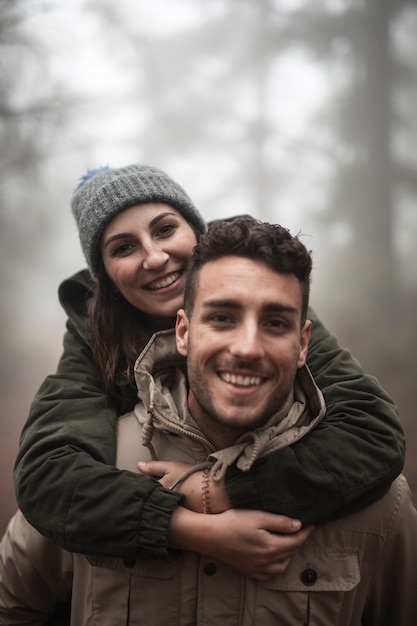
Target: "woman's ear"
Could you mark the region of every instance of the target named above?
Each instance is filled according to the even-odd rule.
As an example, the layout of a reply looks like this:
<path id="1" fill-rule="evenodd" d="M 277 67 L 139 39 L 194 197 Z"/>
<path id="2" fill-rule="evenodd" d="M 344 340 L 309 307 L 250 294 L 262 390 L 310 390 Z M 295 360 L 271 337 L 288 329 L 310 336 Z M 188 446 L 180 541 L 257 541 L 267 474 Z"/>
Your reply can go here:
<path id="1" fill-rule="evenodd" d="M 175 328 L 176 332 L 176 343 L 178 352 L 183 356 L 187 356 L 188 338 L 188 328 L 189 324 L 188 319 L 185 313 L 184 309 L 179 309 L 177 313 L 176 324 Z"/>

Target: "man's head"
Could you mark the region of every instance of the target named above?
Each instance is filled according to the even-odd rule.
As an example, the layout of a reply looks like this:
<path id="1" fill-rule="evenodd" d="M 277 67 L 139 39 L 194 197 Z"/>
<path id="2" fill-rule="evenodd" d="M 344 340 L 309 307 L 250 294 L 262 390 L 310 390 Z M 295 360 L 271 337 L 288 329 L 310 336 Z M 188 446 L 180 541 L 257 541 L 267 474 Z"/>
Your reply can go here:
<path id="1" fill-rule="evenodd" d="M 248 218 L 239 218 L 230 222 L 215 222 L 203 237 L 195 249 L 188 268 L 184 308 L 177 315 L 177 347 L 186 358 L 190 388 L 189 405 L 192 415 L 208 438 L 219 448 L 232 444 L 243 432 L 261 426 L 289 401 L 298 367 L 304 366 L 310 332 L 310 322 L 306 320 L 311 268 L 311 255 L 297 237 L 293 236 L 284 228 Z"/>

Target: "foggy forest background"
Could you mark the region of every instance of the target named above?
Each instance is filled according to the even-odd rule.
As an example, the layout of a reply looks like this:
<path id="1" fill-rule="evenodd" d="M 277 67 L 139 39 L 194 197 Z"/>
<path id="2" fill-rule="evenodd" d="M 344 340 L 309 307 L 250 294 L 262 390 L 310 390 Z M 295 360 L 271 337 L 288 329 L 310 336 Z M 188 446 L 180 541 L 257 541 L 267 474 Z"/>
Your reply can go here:
<path id="1" fill-rule="evenodd" d="M 313 306 L 328 328 L 353 352 L 365 370 L 377 377 L 399 406 L 408 441 L 405 472 L 416 498 L 417 492 L 417 379 L 417 2 L 400 0 L 114 0 L 70 0 L 62 3 L 45 0 L 0 0 L 0 186 L 1 294 L 0 534 L 16 507 L 11 473 L 20 434 L 32 398 L 43 378 L 56 369 L 66 319 L 55 294 L 60 281 L 85 266 L 69 205 L 72 191 L 85 169 L 102 165 L 119 166 L 134 162 L 157 165 L 182 184 L 207 220 L 245 213 L 287 226 L 314 251 Z"/>

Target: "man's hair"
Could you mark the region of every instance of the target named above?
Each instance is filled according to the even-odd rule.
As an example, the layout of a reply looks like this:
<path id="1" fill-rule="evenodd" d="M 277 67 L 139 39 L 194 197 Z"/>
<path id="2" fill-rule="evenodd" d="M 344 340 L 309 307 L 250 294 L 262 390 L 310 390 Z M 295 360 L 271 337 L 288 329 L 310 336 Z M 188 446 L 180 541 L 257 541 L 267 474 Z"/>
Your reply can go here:
<path id="1" fill-rule="evenodd" d="M 288 230 L 281 226 L 259 221 L 250 217 L 241 217 L 229 221 L 221 220 L 212 222 L 207 233 L 202 235 L 199 242 L 195 248 L 188 265 L 184 299 L 184 306 L 187 316 L 191 316 L 195 300 L 199 270 L 207 263 L 228 256 L 238 256 L 262 262 L 275 272 L 280 273 L 293 274 L 299 280 L 302 292 L 302 300 L 301 323 L 305 322 L 308 308 L 312 262 L 311 254 L 297 236 L 292 236 Z"/>

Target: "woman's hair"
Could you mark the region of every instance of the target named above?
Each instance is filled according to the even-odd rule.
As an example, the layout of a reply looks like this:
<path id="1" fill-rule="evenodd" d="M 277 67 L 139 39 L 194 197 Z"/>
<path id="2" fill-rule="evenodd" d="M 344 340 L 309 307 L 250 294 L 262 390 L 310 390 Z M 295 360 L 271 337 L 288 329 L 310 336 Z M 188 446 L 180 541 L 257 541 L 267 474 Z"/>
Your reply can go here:
<path id="1" fill-rule="evenodd" d="M 130 385 L 135 386 L 132 366 L 150 335 L 152 331 L 149 321 L 144 313 L 128 303 L 122 295 L 116 293 L 106 272 L 103 263 L 99 261 L 95 287 L 89 313 L 89 323 L 93 356 L 103 381 L 106 393 L 117 402 L 120 396 L 117 390 L 117 374 L 122 373 Z"/>

